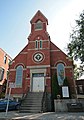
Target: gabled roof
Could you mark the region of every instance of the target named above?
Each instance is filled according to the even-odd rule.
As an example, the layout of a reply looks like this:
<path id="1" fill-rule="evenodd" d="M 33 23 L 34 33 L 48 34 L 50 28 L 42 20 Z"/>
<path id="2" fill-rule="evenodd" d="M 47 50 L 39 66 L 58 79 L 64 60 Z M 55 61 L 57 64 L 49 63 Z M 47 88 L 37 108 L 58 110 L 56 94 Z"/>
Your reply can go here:
<path id="1" fill-rule="evenodd" d="M 52 42 L 51 43 L 51 50 L 57 50 L 62 52 L 60 53 L 62 53 L 67 57 L 70 59 L 68 56 L 69 55 L 67 55 L 59 48 Z M 71 61 L 72 61 L 72 60 L 71 59 Z"/>
<path id="2" fill-rule="evenodd" d="M 37 12 L 31 20 L 30 23 L 35 23 L 38 19 L 42 20 L 42 21 L 47 23 L 48 26 L 48 19 L 44 16 L 40 10 L 37 11 Z"/>

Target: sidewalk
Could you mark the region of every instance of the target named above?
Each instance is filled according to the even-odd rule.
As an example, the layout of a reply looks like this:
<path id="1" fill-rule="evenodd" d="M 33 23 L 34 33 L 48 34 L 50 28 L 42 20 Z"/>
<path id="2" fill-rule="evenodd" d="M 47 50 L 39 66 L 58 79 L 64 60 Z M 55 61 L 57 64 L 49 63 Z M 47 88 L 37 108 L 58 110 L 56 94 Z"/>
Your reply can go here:
<path id="1" fill-rule="evenodd" d="M 17 111 L 12 111 L 8 112 L 7 116 L 5 112 L 0 112 L 0 120 L 84 120 L 84 112 L 74 113 L 65 112 L 63 113 L 59 112 L 61 113 L 50 112 L 42 113 L 20 113 Z"/>

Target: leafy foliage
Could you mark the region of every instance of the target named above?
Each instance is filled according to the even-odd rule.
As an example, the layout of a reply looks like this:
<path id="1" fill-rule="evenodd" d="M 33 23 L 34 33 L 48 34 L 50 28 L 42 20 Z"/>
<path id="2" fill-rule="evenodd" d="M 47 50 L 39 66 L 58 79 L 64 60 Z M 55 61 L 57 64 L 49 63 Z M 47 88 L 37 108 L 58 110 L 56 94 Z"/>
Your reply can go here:
<path id="1" fill-rule="evenodd" d="M 52 79 L 52 93 L 53 99 L 57 99 L 57 95 L 60 95 L 61 99 L 62 97 L 62 86 L 59 86 L 57 76 L 55 72 Z M 64 80 L 63 86 L 68 86 L 70 88 L 69 85 L 69 83 L 66 76 Z M 69 94 L 71 97 L 70 93 L 70 89 L 69 90 Z"/>
<path id="2" fill-rule="evenodd" d="M 59 87 L 57 77 L 56 73 L 55 72 L 52 79 L 52 91 L 53 99 L 56 99 L 58 94 L 59 94 Z"/>
<path id="3" fill-rule="evenodd" d="M 66 76 L 64 80 L 63 86 L 69 86 L 69 84 Z"/>
<path id="4" fill-rule="evenodd" d="M 84 10 L 83 10 L 79 17 L 79 20 L 76 20 L 76 25 L 72 32 L 72 34 L 70 36 L 71 41 L 70 42 L 67 47 L 68 51 L 68 55 L 72 58 L 74 59 L 72 60 L 80 60 L 81 62 L 79 69 L 79 70 L 82 74 L 84 71 Z"/>

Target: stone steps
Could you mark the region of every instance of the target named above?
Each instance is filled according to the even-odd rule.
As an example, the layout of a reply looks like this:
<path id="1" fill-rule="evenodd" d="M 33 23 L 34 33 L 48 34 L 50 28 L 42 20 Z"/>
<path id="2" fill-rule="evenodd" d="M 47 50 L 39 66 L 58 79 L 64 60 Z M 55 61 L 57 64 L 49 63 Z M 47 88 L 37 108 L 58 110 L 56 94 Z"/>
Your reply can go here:
<path id="1" fill-rule="evenodd" d="M 43 93 L 41 92 L 29 92 L 25 98 L 22 102 L 20 109 L 20 112 L 26 112 L 33 113 L 37 113 L 41 112 L 42 105 L 42 101 Z"/>

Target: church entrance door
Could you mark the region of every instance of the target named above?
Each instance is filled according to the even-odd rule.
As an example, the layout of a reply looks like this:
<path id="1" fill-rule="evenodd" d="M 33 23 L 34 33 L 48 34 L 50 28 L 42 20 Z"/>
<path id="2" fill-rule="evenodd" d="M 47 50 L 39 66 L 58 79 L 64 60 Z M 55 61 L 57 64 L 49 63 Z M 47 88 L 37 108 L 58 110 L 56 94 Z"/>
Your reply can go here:
<path id="1" fill-rule="evenodd" d="M 42 73 L 33 73 L 33 77 L 32 86 L 32 91 L 35 92 L 44 92 L 44 74 Z"/>

